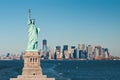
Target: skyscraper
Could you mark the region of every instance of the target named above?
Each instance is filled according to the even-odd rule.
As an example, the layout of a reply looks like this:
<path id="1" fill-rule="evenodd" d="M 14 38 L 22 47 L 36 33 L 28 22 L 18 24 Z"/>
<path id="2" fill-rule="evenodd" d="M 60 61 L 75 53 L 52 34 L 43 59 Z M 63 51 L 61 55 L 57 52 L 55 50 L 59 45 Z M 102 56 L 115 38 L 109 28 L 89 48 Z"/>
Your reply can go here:
<path id="1" fill-rule="evenodd" d="M 94 56 L 95 61 L 97 59 L 99 59 L 99 49 L 95 47 L 94 52 L 95 58 Z"/>
<path id="2" fill-rule="evenodd" d="M 68 45 L 64 45 L 63 48 L 63 59 L 65 59 L 65 52 L 68 51 Z"/>
<path id="3" fill-rule="evenodd" d="M 95 48 L 97 48 L 99 52 L 99 57 L 102 53 L 102 47 L 100 46 L 95 46 Z"/>
<path id="4" fill-rule="evenodd" d="M 50 47 L 49 50 L 49 59 L 53 59 L 54 57 L 53 49 Z"/>
<path id="5" fill-rule="evenodd" d="M 55 52 L 56 58 L 57 59 L 62 59 L 61 46 L 56 46 Z"/>
<path id="6" fill-rule="evenodd" d="M 56 51 L 61 52 L 61 46 L 56 46 Z"/>
<path id="7" fill-rule="evenodd" d="M 47 50 L 47 40 L 45 38 L 43 41 L 43 52 L 45 52 L 46 54 Z"/>
<path id="8" fill-rule="evenodd" d="M 85 44 L 78 44 L 78 58 L 87 58 L 87 53 L 85 48 Z"/>
<path id="9" fill-rule="evenodd" d="M 47 59 L 49 55 L 47 54 L 49 54 L 49 50 L 47 46 L 47 40 L 45 38 L 42 42 L 42 54 L 43 58 Z"/>
<path id="10" fill-rule="evenodd" d="M 68 45 L 64 45 L 63 48 L 63 50 L 68 50 Z"/>
<path id="11" fill-rule="evenodd" d="M 73 57 L 74 59 L 77 58 L 77 48 L 76 50 L 75 46 L 71 46 L 71 48 L 73 51 Z"/>
<path id="12" fill-rule="evenodd" d="M 95 58 L 96 60 L 100 60 L 103 59 L 103 50 L 101 46 L 95 46 Z"/>
<path id="13" fill-rule="evenodd" d="M 93 53 L 93 49 L 92 45 L 88 45 L 87 47 L 88 59 L 93 60 L 93 56 L 94 58 Z"/>
<path id="14" fill-rule="evenodd" d="M 84 49 L 85 51 L 85 44 L 78 44 L 78 49 L 83 51 Z"/>
<path id="15" fill-rule="evenodd" d="M 105 59 L 108 60 L 110 56 L 107 48 L 104 49 Z"/>

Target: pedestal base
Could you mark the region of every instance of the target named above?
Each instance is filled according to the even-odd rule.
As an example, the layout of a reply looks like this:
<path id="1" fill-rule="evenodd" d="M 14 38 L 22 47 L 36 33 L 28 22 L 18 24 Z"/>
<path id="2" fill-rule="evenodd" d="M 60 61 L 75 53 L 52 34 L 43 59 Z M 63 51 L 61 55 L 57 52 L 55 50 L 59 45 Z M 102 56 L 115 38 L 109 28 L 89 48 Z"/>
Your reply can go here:
<path id="1" fill-rule="evenodd" d="M 22 75 L 18 75 L 18 77 L 16 78 L 10 78 L 10 80 L 55 80 L 55 78 L 47 78 L 47 76 L 46 75 L 42 75 L 42 70 L 40 64 L 40 54 L 39 56 L 38 52 L 25 52 L 24 59 L 24 65 L 22 73 Z"/>
<path id="2" fill-rule="evenodd" d="M 10 80 L 55 80 L 55 78 L 47 78 L 47 76 L 45 75 L 18 75 L 18 77 L 16 78 L 10 78 Z"/>

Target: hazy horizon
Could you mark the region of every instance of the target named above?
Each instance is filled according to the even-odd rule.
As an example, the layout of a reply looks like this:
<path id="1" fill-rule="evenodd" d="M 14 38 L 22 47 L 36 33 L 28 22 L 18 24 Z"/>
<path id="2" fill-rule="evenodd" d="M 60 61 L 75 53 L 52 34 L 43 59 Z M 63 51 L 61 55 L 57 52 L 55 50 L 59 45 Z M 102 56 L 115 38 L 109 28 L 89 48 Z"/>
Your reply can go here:
<path id="1" fill-rule="evenodd" d="M 120 56 L 120 46 L 119 48 L 120 42 L 120 35 L 119 37 L 120 31 L 120 1 L 118 0 L 29 0 L 1 0 L 0 3 L 0 11 L 1 9 L 0 18 L 0 46 L 0 55 L 6 53 L 10 52 L 11 53 L 19 53 L 26 50 L 27 44 L 27 26 L 28 10 L 30 7 L 31 11 L 31 17 L 35 19 L 36 28 L 37 27 L 39 27 L 41 31 L 40 30 L 39 37 L 39 49 L 43 48 L 42 47 L 42 40 L 45 39 L 48 41 L 48 46 L 52 47 L 53 48 L 58 45 L 62 46 L 65 44 L 69 45 L 69 47 L 73 45 L 77 46 L 79 44 L 93 45 L 94 46 L 100 45 L 104 48 L 108 48 L 111 55 L 116 56 Z"/>

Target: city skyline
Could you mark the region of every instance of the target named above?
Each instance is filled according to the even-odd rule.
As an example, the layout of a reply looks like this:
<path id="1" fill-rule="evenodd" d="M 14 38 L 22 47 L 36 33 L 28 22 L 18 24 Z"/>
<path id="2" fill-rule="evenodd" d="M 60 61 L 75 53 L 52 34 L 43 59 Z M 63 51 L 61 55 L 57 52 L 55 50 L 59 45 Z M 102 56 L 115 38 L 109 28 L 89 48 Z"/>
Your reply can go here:
<path id="1" fill-rule="evenodd" d="M 3 0 L 5 1 L 0 1 L 0 5 L 1 13 L 0 18 L 1 16 L 0 38 L 1 36 L 0 47 L 0 54 L 7 53 L 7 52 L 14 53 L 20 53 L 21 51 L 25 51 L 25 50 L 27 46 L 27 12 L 30 7 L 31 11 L 31 17 L 36 19 L 36 26 L 40 28 L 41 29 L 39 37 L 39 49 L 42 49 L 42 40 L 45 39 L 48 41 L 48 46 L 55 48 L 55 46 L 59 45 L 61 46 L 66 44 L 71 46 L 80 44 L 93 45 L 95 46 L 100 45 L 109 49 L 109 52 L 114 56 L 120 56 L 120 51 L 119 47 L 120 43 L 119 44 L 120 38 L 119 36 L 120 32 L 120 22 L 119 24 L 120 18 L 120 9 L 119 11 L 120 5 L 119 6 L 120 2 L 119 0 L 108 0 L 110 1 L 104 0 L 74 0 L 76 1 L 70 0 L 42 0 L 28 1 L 20 0 L 22 1 L 15 0 L 17 1 L 13 1 Z"/>

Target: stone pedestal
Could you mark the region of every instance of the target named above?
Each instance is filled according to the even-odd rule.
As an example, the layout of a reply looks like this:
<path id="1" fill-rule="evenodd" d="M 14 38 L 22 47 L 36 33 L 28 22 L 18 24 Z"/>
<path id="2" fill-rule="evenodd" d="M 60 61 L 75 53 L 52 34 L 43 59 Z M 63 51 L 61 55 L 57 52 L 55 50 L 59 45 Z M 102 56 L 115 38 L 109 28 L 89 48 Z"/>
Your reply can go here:
<path id="1" fill-rule="evenodd" d="M 39 52 L 25 52 L 24 59 L 24 65 L 22 75 L 18 75 L 18 77 L 16 78 L 10 78 L 10 80 L 55 80 L 55 78 L 47 78 L 47 76 L 42 74 L 42 70 L 40 66 L 40 57 L 38 53 Z"/>

